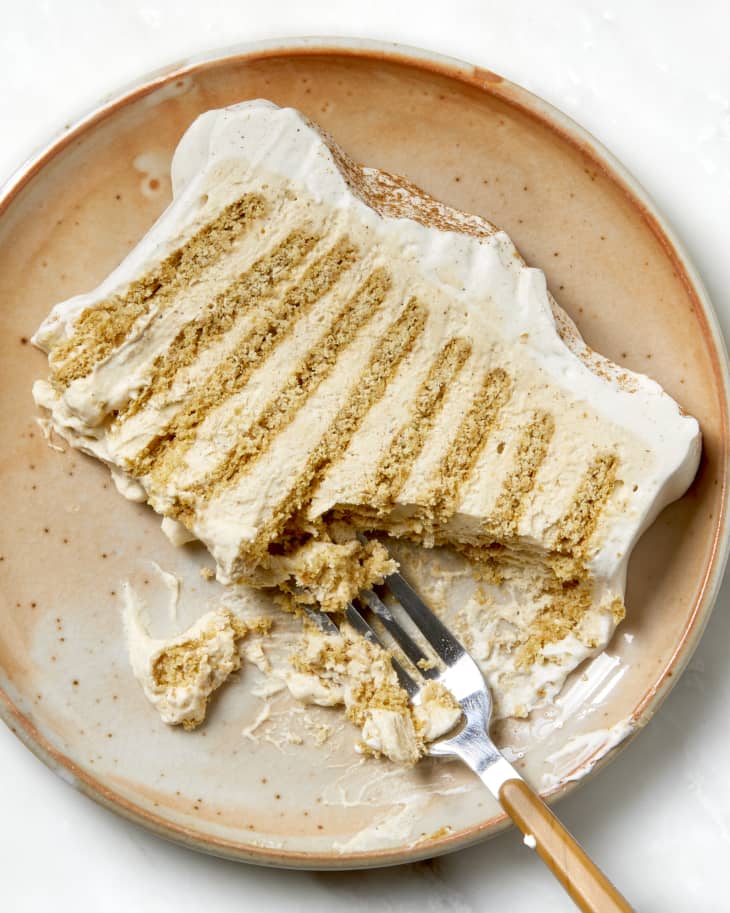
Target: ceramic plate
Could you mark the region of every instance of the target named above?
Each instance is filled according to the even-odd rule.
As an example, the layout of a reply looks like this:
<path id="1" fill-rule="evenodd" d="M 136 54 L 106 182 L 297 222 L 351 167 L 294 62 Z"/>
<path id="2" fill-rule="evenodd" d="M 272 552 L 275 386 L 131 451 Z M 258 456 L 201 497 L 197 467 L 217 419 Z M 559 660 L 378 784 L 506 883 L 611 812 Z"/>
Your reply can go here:
<path id="1" fill-rule="evenodd" d="M 185 128 L 203 111 L 259 96 L 297 107 L 325 127 L 355 160 L 406 176 L 442 201 L 488 218 L 508 231 L 529 263 L 545 270 L 552 293 L 576 321 L 589 344 L 624 366 L 652 375 L 702 424 L 705 451 L 697 480 L 684 498 L 664 512 L 642 540 L 631 561 L 627 618 L 606 652 L 574 678 L 554 711 L 507 735 L 524 776 L 555 798 L 610 759 L 650 718 L 687 662 L 711 610 L 726 556 L 727 365 L 714 314 L 690 262 L 641 189 L 590 136 L 544 102 L 488 71 L 413 50 L 364 42 L 306 40 L 243 48 L 176 65 L 104 104 L 56 140 L 9 183 L 0 203 L 0 307 L 3 543 L 0 547 L 0 703 L 4 719 L 34 752 L 80 791 L 163 836 L 205 851 L 262 864 L 327 868 L 383 865 L 436 855 L 493 835 L 505 822 L 498 808 L 470 774 L 455 763 L 425 761 L 411 772 L 357 758 L 353 752 L 354 730 L 342 725 L 320 746 L 317 727 L 340 718 L 323 709 L 310 721 L 281 693 L 266 703 L 256 671 L 249 667 L 215 702 L 206 725 L 191 734 L 163 726 L 132 676 L 123 647 L 119 592 L 125 578 L 142 588 L 151 604 L 166 597 L 153 562 L 182 579 L 179 625 L 193 618 L 216 594 L 198 575 L 203 549 L 173 549 L 151 511 L 120 498 L 102 466 L 74 452 L 54 452 L 36 424 L 31 382 L 46 373 L 45 359 L 27 340 L 54 302 L 95 286 L 138 240 L 168 202 L 170 157 Z"/>

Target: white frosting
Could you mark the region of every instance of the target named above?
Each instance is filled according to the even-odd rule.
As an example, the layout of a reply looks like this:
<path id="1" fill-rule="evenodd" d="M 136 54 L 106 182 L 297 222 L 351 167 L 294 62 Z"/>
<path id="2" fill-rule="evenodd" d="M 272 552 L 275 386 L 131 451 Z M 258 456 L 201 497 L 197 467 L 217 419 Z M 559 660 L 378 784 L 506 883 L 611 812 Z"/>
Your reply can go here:
<path id="1" fill-rule="evenodd" d="M 196 537 L 182 524 L 169 517 L 162 517 L 161 526 L 162 531 L 173 545 L 179 547 L 188 543 L 196 540 Z"/>

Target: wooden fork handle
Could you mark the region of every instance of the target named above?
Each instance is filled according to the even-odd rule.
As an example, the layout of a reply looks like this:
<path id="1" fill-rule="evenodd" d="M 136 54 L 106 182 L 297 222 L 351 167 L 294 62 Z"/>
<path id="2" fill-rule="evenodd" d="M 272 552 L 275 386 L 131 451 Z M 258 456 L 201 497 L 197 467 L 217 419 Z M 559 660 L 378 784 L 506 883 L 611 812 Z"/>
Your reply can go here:
<path id="1" fill-rule="evenodd" d="M 536 851 L 548 866 L 583 913 L 633 913 L 632 909 L 542 800 L 523 780 L 511 779 L 503 783 L 499 797 L 502 806 L 525 836 L 527 844 L 531 846 L 533 839 Z"/>

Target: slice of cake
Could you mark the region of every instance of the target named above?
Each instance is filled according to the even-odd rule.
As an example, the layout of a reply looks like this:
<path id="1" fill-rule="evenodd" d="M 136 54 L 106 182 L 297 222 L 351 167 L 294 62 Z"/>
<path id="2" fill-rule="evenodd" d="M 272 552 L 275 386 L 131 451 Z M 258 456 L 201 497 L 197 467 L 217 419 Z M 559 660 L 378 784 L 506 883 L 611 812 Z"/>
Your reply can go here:
<path id="1" fill-rule="evenodd" d="M 33 340 L 49 354 L 50 380 L 36 383 L 33 395 L 66 440 L 107 463 L 123 495 L 148 501 L 164 518 L 162 527 L 176 543 L 198 537 L 215 557 L 219 581 L 281 586 L 334 612 L 362 587 L 382 579 L 395 566 L 378 540 L 363 545 L 356 533 L 385 533 L 430 546 L 449 545 L 471 558 L 498 595 L 492 602 L 494 648 L 510 673 L 550 662 L 571 638 L 593 650 L 604 644 L 621 616 L 627 563 L 634 542 L 664 506 L 684 492 L 696 472 L 700 449 L 699 427 L 655 382 L 614 365 L 589 349 L 547 290 L 543 272 L 527 267 L 508 236 L 484 219 L 448 208 L 401 178 L 357 165 L 298 112 L 256 100 L 200 116 L 181 140 L 172 165 L 174 201 L 141 242 L 95 291 L 56 305 Z M 505 712 L 521 713 L 525 705 L 505 702 Z"/>

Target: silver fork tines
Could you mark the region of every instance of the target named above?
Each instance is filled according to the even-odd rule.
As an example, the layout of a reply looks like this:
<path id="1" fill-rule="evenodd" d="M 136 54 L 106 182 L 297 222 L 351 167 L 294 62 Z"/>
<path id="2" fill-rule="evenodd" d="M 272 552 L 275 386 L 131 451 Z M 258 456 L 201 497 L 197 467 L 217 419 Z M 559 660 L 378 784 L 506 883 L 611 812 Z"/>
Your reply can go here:
<path id="1" fill-rule="evenodd" d="M 436 678 L 439 674 L 438 668 L 432 664 L 417 644 L 394 616 L 390 608 L 371 590 L 363 590 L 360 594 L 360 599 L 380 621 L 383 626 L 396 642 L 410 662 L 427 678 Z"/>
<path id="2" fill-rule="evenodd" d="M 387 650 L 387 648 L 376 632 L 351 602 L 346 607 L 345 616 L 354 629 L 360 633 L 368 640 Z M 402 687 L 412 700 L 416 699 L 420 690 L 419 686 L 395 657 L 391 656 L 391 662 Z"/>
<path id="3" fill-rule="evenodd" d="M 388 649 L 376 632 L 365 619 L 352 603 L 348 603 L 345 612 L 345 616 L 350 625 L 367 640 L 386 650 Z M 395 657 L 391 657 L 391 662 L 402 687 L 413 701 L 417 702 L 420 687 Z M 305 613 L 316 626 L 324 633 L 328 635 L 339 635 L 340 631 L 338 627 L 326 613 L 304 606 Z"/>
<path id="4" fill-rule="evenodd" d="M 466 654 L 464 647 L 457 640 L 400 574 L 394 573 L 387 578 L 387 586 L 444 663 L 449 666 L 454 663 L 462 656 Z"/>

